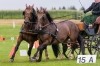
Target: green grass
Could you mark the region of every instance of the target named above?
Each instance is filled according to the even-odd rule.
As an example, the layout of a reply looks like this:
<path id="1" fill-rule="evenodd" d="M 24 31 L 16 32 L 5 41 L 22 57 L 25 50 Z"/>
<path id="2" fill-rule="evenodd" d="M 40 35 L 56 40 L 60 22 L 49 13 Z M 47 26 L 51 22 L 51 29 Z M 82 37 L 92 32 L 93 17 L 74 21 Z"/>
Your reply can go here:
<path id="1" fill-rule="evenodd" d="M 48 46 L 49 58 L 51 59 L 47 60 L 46 61 L 44 53 L 43 51 L 43 56 L 42 61 L 38 63 L 39 62 L 29 62 L 28 56 L 20 56 L 19 51 L 20 50 L 28 50 L 28 46 L 27 48 L 28 45 L 26 44 L 29 44 L 24 41 L 22 42 L 20 46 L 18 52 L 17 50 L 16 56 L 13 63 L 9 62 L 10 58 L 9 54 L 11 50 L 11 48 L 12 48 L 15 43 L 16 45 L 16 39 L 19 33 L 20 29 L 21 26 L 17 25 L 16 28 L 14 28 L 11 26 L 2 25 L 2 27 L 0 24 L 0 37 L 1 35 L 7 39 L 4 41 L 0 41 L 0 66 L 100 66 L 100 58 L 97 58 L 96 63 L 92 64 L 87 63 L 89 64 L 77 64 L 77 60 L 76 59 L 72 60 L 69 60 L 64 57 L 62 60 L 59 60 L 55 58 L 52 51 L 51 46 Z M 33 56 L 35 51 L 37 50 L 35 49 L 33 49 L 32 52 L 32 56 Z M 11 37 L 15 37 L 15 40 L 13 41 L 11 41 Z"/>

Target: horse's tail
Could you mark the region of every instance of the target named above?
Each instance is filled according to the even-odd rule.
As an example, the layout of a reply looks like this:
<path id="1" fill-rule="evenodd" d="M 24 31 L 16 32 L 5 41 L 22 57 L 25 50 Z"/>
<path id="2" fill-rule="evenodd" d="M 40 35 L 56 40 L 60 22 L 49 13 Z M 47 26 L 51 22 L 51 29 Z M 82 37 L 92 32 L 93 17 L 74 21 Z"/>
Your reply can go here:
<path id="1" fill-rule="evenodd" d="M 85 54 L 85 50 L 83 37 L 79 34 L 77 40 L 80 46 L 80 53 L 82 51 L 83 56 Z"/>
<path id="2" fill-rule="evenodd" d="M 52 48 L 55 56 L 57 58 L 60 53 L 60 49 L 59 44 L 52 44 Z"/>

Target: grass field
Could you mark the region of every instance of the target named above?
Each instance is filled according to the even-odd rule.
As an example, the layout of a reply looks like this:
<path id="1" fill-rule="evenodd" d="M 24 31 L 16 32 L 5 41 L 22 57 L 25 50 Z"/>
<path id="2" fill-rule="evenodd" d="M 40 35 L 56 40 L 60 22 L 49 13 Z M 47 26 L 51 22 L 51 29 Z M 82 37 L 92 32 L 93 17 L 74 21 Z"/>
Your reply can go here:
<path id="1" fill-rule="evenodd" d="M 10 57 L 9 54 L 14 44 L 16 44 L 16 37 L 17 39 L 20 29 L 20 28 L 23 22 L 23 20 L 16 20 L 12 19 L 14 20 L 0 20 L 0 36 L 2 36 L 6 38 L 6 40 L 4 41 L 0 41 L 0 66 L 100 66 L 100 56 L 98 59 L 97 57 L 96 63 L 92 64 L 87 63 L 89 64 L 77 64 L 77 60 L 76 59 L 70 60 L 66 59 L 65 57 L 61 60 L 56 59 L 53 54 L 51 47 L 52 46 L 48 46 L 49 58 L 51 59 L 47 60 L 46 61 L 45 57 L 43 52 L 43 57 L 41 62 L 37 63 L 39 62 L 29 62 L 28 56 L 20 56 L 19 51 L 20 50 L 28 50 L 28 45 L 26 44 L 29 44 L 24 41 L 22 42 L 20 46 L 18 52 L 17 50 L 16 56 L 13 63 L 9 62 Z M 12 23 L 15 22 L 16 26 L 17 27 L 13 28 Z M 35 49 L 32 50 L 32 55 L 34 55 L 34 52 L 37 50 Z M 15 39 L 14 41 L 11 41 L 11 37 L 14 37 Z"/>

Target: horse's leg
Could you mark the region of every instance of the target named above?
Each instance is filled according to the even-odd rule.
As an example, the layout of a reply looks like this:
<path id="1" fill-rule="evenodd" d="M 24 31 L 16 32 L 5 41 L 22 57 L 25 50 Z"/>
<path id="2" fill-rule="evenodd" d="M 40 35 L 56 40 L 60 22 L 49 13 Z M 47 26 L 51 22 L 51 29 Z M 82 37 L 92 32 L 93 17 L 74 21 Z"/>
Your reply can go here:
<path id="1" fill-rule="evenodd" d="M 15 55 L 19 47 L 22 40 L 21 36 L 19 36 L 17 42 L 16 46 L 15 47 L 14 52 L 11 57 L 10 60 L 10 62 L 13 62 L 14 60 Z"/>
<path id="2" fill-rule="evenodd" d="M 70 55 L 69 56 L 70 61 L 72 58 L 73 60 L 73 55 L 76 48 L 77 48 L 76 44 L 77 38 L 72 36 L 70 38 L 70 42 L 72 42 L 71 45 L 71 50 L 72 50 Z M 78 37 L 78 36 L 77 35 L 77 37 Z"/>
<path id="3" fill-rule="evenodd" d="M 45 47 L 45 55 L 47 61 L 49 59 L 48 54 L 47 47 Z M 36 58 L 40 57 L 39 56 L 39 51 L 38 53 Z"/>
<path id="4" fill-rule="evenodd" d="M 85 50 L 84 43 L 83 39 L 81 35 L 78 35 L 78 36 L 77 40 L 80 46 L 80 50 L 79 54 L 80 53 L 82 49 L 82 54 L 84 55 L 85 54 Z M 76 48 L 78 48 L 78 45 L 76 44 L 72 44 L 71 48 L 72 50 L 71 54 L 69 59 L 72 59 L 72 57 Z M 72 40 L 72 42 L 76 42 L 74 41 Z"/>
<path id="5" fill-rule="evenodd" d="M 62 53 L 67 59 L 68 57 L 66 54 L 66 52 L 68 47 L 67 44 L 62 44 L 63 46 L 63 53 Z"/>
<path id="6" fill-rule="evenodd" d="M 31 59 L 31 61 L 34 61 L 32 62 L 36 61 L 36 60 L 39 56 L 39 48 L 38 46 L 37 50 L 34 55 Z M 41 43 L 41 42 L 40 40 L 39 43 L 39 47 Z"/>
<path id="7" fill-rule="evenodd" d="M 36 58 L 39 52 L 38 48 L 34 55 L 31 59 L 32 62 L 36 61 Z"/>
<path id="8" fill-rule="evenodd" d="M 43 51 L 47 46 L 48 45 L 42 44 L 38 47 L 39 52 L 40 50 L 39 55 L 39 59 L 35 61 L 37 62 L 40 62 L 42 58 L 42 55 Z"/>
<path id="9" fill-rule="evenodd" d="M 62 44 L 62 49 L 63 51 L 59 59 L 60 61 L 63 57 L 63 55 L 67 58 L 69 57 L 66 55 L 67 47 L 68 49 L 67 44 Z"/>
<path id="10" fill-rule="evenodd" d="M 48 54 L 47 47 L 45 47 L 45 52 L 46 60 L 50 59 L 49 58 Z"/>
<path id="11" fill-rule="evenodd" d="M 38 47 L 36 52 L 32 58 L 33 61 L 40 62 L 42 58 L 42 53 L 46 46 L 44 44 L 40 44 L 42 45 L 38 45 L 40 46 Z M 39 51 L 39 57 L 36 61 L 36 58 Z"/>
<path id="12" fill-rule="evenodd" d="M 41 51 L 40 49 L 39 56 L 39 57 L 36 61 L 36 62 L 40 62 L 42 58 L 43 48 Z"/>
<path id="13" fill-rule="evenodd" d="M 78 37 L 77 41 L 79 42 L 80 48 L 80 53 L 82 51 L 83 56 L 85 53 L 84 41 L 81 35 L 78 35 Z"/>
<path id="14" fill-rule="evenodd" d="M 29 57 L 29 61 L 31 61 L 31 53 L 33 46 L 33 41 L 29 44 L 29 48 L 27 53 Z"/>
<path id="15" fill-rule="evenodd" d="M 70 60 L 73 59 L 73 55 L 75 50 L 75 44 L 71 46 L 71 50 L 72 50 L 70 55 L 69 58 Z"/>

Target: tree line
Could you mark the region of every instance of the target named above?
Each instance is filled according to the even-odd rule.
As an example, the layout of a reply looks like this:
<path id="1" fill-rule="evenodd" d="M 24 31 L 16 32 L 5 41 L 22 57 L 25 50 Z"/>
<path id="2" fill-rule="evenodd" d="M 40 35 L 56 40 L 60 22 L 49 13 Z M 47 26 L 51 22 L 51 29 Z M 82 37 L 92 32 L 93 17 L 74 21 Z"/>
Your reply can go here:
<path id="1" fill-rule="evenodd" d="M 52 7 L 51 10 L 73 10 L 77 10 L 75 6 L 71 6 L 67 8 L 65 6 L 61 6 L 63 7 L 59 7 L 58 9 L 56 7 Z M 82 7 L 78 10 L 84 10 L 84 8 Z M 40 7 L 40 9 L 43 9 L 43 7 Z"/>

